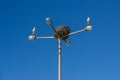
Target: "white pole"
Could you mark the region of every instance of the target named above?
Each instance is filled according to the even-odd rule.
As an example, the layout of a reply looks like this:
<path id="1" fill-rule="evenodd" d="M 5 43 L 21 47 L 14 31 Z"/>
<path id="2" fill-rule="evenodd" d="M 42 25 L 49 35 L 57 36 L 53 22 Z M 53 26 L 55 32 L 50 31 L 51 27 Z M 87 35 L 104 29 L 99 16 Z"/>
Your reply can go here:
<path id="1" fill-rule="evenodd" d="M 61 46 L 62 48 L 61 42 L 60 38 L 59 40 L 58 38 L 58 80 L 62 80 L 62 49 Z"/>

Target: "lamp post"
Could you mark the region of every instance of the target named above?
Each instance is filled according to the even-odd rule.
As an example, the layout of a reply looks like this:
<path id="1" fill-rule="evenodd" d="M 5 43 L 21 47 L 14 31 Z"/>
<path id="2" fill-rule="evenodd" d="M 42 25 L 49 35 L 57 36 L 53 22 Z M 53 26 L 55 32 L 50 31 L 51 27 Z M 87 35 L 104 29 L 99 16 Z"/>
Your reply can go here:
<path id="1" fill-rule="evenodd" d="M 50 27 L 51 25 L 52 30 L 53 28 L 54 34 L 53 36 L 39 37 L 37 37 L 35 33 L 36 33 L 36 29 L 35 26 L 32 30 L 32 36 L 31 34 L 28 38 L 29 40 L 44 39 L 57 39 L 58 41 L 58 80 L 62 80 L 62 42 L 61 44 L 62 39 L 69 47 L 71 44 L 71 42 L 67 40 L 68 37 L 72 35 L 77 34 L 81 32 L 88 31 L 92 30 L 92 26 L 90 24 L 90 19 L 88 16 L 87 21 L 87 25 L 84 29 L 73 32 L 70 32 L 70 28 L 67 26 L 59 26 L 55 28 L 52 23 L 52 20 L 50 18 L 46 18 L 46 22 Z"/>

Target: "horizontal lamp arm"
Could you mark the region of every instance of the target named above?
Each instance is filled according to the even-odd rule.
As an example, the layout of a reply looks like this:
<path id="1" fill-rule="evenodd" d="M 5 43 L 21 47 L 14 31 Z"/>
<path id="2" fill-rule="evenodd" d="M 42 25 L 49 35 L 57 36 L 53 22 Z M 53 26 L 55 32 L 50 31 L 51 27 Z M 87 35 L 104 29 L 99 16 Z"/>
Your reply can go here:
<path id="1" fill-rule="evenodd" d="M 80 30 L 73 32 L 69 33 L 69 34 L 62 37 L 63 38 L 74 34 L 78 34 L 78 33 L 86 31 L 86 29 L 82 29 L 84 30 Z"/>
<path id="2" fill-rule="evenodd" d="M 86 31 L 86 29 L 82 29 L 84 30 L 80 30 L 73 32 L 72 31 L 69 35 L 68 33 L 68 36 L 75 34 L 79 34 L 78 33 Z"/>
<path id="3" fill-rule="evenodd" d="M 43 39 L 54 39 L 54 36 L 50 36 L 42 37 L 36 37 L 35 35 L 31 35 L 27 38 L 30 40 Z"/>
<path id="4" fill-rule="evenodd" d="M 54 36 L 48 36 L 46 37 L 36 37 L 36 39 L 54 39 Z"/>

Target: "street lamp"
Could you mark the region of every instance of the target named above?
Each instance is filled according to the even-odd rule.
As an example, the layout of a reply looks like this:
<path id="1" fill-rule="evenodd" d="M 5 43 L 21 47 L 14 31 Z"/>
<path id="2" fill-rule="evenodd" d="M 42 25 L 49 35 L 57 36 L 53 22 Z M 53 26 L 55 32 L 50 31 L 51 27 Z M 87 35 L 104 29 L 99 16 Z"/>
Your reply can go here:
<path id="1" fill-rule="evenodd" d="M 70 30 L 69 26 L 59 26 L 55 28 L 52 23 L 52 20 L 50 18 L 46 18 L 46 22 L 49 26 L 50 25 L 54 32 L 54 35 L 52 36 L 41 37 L 37 37 L 35 33 L 36 32 L 36 28 L 34 27 L 32 30 L 32 36 L 31 34 L 28 38 L 30 39 L 29 40 L 44 39 L 57 39 L 58 41 L 58 80 L 62 80 L 62 47 L 61 43 L 62 39 L 69 47 L 71 44 L 71 42 L 67 40 L 67 38 L 74 34 L 77 34 L 81 32 L 87 31 L 91 31 L 92 29 L 92 27 L 90 23 L 90 17 L 88 17 L 87 20 L 87 25 L 84 29 L 73 32 L 70 32 Z"/>

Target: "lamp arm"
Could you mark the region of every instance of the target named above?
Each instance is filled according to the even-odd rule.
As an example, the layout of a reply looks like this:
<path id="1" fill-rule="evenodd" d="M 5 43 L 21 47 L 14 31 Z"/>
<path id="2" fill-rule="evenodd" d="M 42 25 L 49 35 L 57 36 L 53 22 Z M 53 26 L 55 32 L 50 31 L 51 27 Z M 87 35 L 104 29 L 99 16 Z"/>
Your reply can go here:
<path id="1" fill-rule="evenodd" d="M 78 33 L 86 31 L 86 29 L 81 29 L 83 30 L 79 30 L 74 32 L 69 33 L 69 34 L 62 37 L 63 38 L 71 35 L 78 34 Z"/>
<path id="2" fill-rule="evenodd" d="M 81 29 L 83 30 L 77 30 L 79 31 L 72 32 L 69 34 L 67 35 L 69 36 L 74 34 L 78 34 L 78 33 L 86 31 L 86 29 Z"/>
<path id="3" fill-rule="evenodd" d="M 36 39 L 54 39 L 54 36 L 46 36 L 44 37 L 36 37 Z"/>

